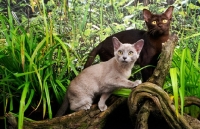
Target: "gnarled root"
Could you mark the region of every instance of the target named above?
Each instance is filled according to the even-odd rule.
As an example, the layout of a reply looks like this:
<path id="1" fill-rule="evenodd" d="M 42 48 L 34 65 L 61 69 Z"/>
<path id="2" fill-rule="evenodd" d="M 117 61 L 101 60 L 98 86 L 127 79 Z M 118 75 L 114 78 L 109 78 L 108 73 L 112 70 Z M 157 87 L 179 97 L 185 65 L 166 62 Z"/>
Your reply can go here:
<path id="1" fill-rule="evenodd" d="M 131 94 L 128 99 L 128 103 L 131 117 L 133 121 L 135 120 L 135 116 L 138 114 L 139 114 L 138 118 L 141 118 L 138 120 L 137 118 L 136 127 L 137 128 L 141 128 L 143 126 L 142 128 L 147 128 L 148 127 L 144 127 L 147 125 L 146 123 L 148 120 L 147 116 L 151 110 L 150 105 L 148 101 L 153 101 L 160 112 L 167 122 L 171 128 L 178 129 L 192 129 L 192 125 L 189 125 L 189 124 L 184 117 L 175 112 L 175 108 L 172 101 L 168 95 L 163 89 L 156 85 L 152 83 L 147 82 L 141 84 L 133 90 Z M 143 106 L 139 105 L 144 101 L 144 99 L 146 100 Z M 145 111 L 147 115 L 142 115 L 144 114 L 144 110 Z M 144 118 L 139 117 L 141 114 L 143 117 Z M 147 100 L 146 101 L 147 98 L 151 100 Z"/>

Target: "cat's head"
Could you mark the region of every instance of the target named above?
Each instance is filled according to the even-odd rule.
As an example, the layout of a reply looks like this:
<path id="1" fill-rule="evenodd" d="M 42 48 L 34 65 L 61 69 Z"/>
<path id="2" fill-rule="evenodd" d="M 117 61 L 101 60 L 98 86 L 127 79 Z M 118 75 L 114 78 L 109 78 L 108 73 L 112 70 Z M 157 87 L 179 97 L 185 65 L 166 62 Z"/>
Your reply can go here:
<path id="1" fill-rule="evenodd" d="M 114 49 L 114 54 L 118 62 L 127 63 L 131 62 L 135 62 L 137 60 L 142 49 L 144 44 L 144 40 L 142 39 L 138 40 L 136 43 L 132 44 L 128 43 L 124 43 L 124 44 L 119 41 L 119 40 L 115 37 L 112 38 Z"/>
<path id="2" fill-rule="evenodd" d="M 153 36 L 158 35 L 160 35 L 169 34 L 170 24 L 170 23 L 172 19 L 173 8 L 175 7 L 171 6 L 163 13 L 161 14 L 154 14 L 149 11 L 150 10 L 144 9 L 143 10 L 143 16 L 147 26 L 149 34 Z"/>

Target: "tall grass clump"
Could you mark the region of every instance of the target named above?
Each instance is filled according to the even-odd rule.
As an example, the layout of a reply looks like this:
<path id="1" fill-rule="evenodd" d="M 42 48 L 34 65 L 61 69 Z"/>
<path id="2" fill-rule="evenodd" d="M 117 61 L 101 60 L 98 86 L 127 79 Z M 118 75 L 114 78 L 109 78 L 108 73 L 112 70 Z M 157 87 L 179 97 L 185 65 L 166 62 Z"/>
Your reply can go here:
<path id="1" fill-rule="evenodd" d="M 14 12 L 10 6 L 10 0 L 9 0 L 6 8 L 7 10 L 5 14 L 1 13 L 0 18 L 0 31 L 1 41 L 4 41 L 2 46 L 0 48 L 0 71 L 1 81 L 0 90 L 2 94 L 1 99 L 1 103 L 4 107 L 4 113 L 11 112 L 18 117 L 18 128 L 23 128 L 23 120 L 26 117 L 32 117 L 39 111 L 43 111 L 37 115 L 37 119 L 52 118 L 54 105 L 60 104 L 70 82 L 82 69 L 88 53 L 100 42 L 110 35 L 126 29 L 135 28 L 139 29 L 143 27 L 141 16 L 141 12 L 144 7 L 140 4 L 137 6 L 130 6 L 132 3 L 127 0 L 120 1 L 116 0 L 108 1 L 95 1 L 91 0 L 87 1 L 83 1 L 73 0 L 67 3 L 66 1 L 50 0 L 46 4 L 42 1 L 30 1 L 31 5 L 32 11 L 36 11 L 37 17 L 28 18 L 23 15 L 19 17 Z M 17 3 L 12 3 L 13 5 Z"/>
<path id="2" fill-rule="evenodd" d="M 29 116 L 40 108 L 42 109 L 42 114 L 39 118 L 52 118 L 52 105 L 57 103 L 62 102 L 63 94 L 66 90 L 66 87 L 69 83 L 71 79 L 78 72 L 73 67 L 69 51 L 71 50 L 70 45 L 60 39 L 58 35 L 54 32 L 53 27 L 53 22 L 50 18 L 48 21 L 45 10 L 45 6 L 43 4 L 43 11 L 41 17 L 43 24 L 30 24 L 28 28 L 23 22 L 21 25 L 16 25 L 13 18 L 10 8 L 8 3 L 8 16 L 0 14 L 1 37 L 5 37 L 5 42 L 0 48 L 0 72 L 1 78 L 0 82 L 1 98 L 1 103 L 4 107 L 4 113 L 9 112 L 13 112 L 18 118 L 18 127 L 19 129 L 23 128 L 23 121 L 25 114 Z"/>
<path id="3" fill-rule="evenodd" d="M 180 109 L 179 108 L 177 102 L 178 104 L 178 96 L 180 97 L 181 107 L 181 113 L 182 115 L 184 111 L 184 100 L 185 96 L 195 96 L 199 98 L 200 98 L 200 83 L 199 85 L 200 80 L 200 76 L 199 71 L 200 73 L 199 57 L 200 47 L 200 41 L 198 44 L 198 48 L 195 54 L 196 55 L 195 58 L 199 60 L 197 60 L 193 59 L 191 55 L 191 50 L 187 48 L 181 49 L 179 48 L 175 49 L 175 50 L 172 63 L 172 67 L 170 71 L 171 81 L 172 81 L 173 93 L 175 101 L 176 110 Z M 199 108 L 190 107 L 192 108 L 185 108 L 188 110 L 185 110 L 188 113 L 196 117 L 197 117 L 198 114 L 199 116 L 200 110 Z"/>
<path id="4" fill-rule="evenodd" d="M 189 3 L 188 6 L 185 5 L 181 7 L 179 11 L 175 14 L 176 16 L 173 22 L 174 22 L 173 27 L 177 28 L 175 30 L 177 34 L 178 32 L 179 38 L 179 43 L 177 47 L 175 48 L 173 57 L 172 61 L 172 65 L 170 71 L 170 78 L 172 79 L 167 79 L 166 83 L 171 84 L 169 85 L 164 85 L 167 87 L 165 87 L 169 92 L 170 94 L 170 89 L 172 90 L 171 94 L 173 94 L 174 98 L 177 115 L 181 112 L 182 116 L 184 112 L 196 117 L 200 114 L 200 109 L 196 106 L 184 107 L 184 98 L 187 96 L 194 96 L 200 98 L 200 83 L 199 85 L 200 79 L 200 66 L 199 62 L 200 60 L 199 56 L 200 52 L 200 44 L 199 40 L 200 36 L 199 29 L 200 31 L 199 21 L 200 17 L 198 15 L 197 17 L 199 7 L 194 5 L 191 3 Z M 179 100 L 180 100 L 181 107 L 178 106 Z"/>

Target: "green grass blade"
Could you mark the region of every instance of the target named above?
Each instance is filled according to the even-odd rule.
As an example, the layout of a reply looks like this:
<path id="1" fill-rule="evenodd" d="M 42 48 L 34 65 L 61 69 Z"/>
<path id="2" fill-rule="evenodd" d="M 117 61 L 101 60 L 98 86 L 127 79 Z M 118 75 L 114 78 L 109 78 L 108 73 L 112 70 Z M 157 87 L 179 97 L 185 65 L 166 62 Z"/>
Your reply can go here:
<path id="1" fill-rule="evenodd" d="M 31 71 L 34 60 L 38 55 L 39 52 L 40 54 L 40 51 L 46 42 L 45 43 L 46 39 L 44 38 L 37 46 L 34 51 L 32 55 L 31 54 L 30 66 L 29 64 L 30 68 L 30 72 Z"/>
<path id="2" fill-rule="evenodd" d="M 200 33 L 196 33 L 194 34 L 193 34 L 184 38 L 184 40 L 196 37 L 200 36 Z"/>
<path id="3" fill-rule="evenodd" d="M 103 6 L 104 0 L 100 0 L 101 4 L 100 5 L 100 40 L 102 40 L 103 30 Z"/>
<path id="4" fill-rule="evenodd" d="M 58 42 L 62 47 L 66 55 L 66 60 L 67 64 L 65 65 L 70 66 L 71 60 L 70 58 L 68 49 L 65 43 L 61 41 L 62 40 L 55 35 L 53 35 L 56 41 L 58 41 Z M 70 69 L 70 67 L 68 67 L 68 72 Z"/>
<path id="5" fill-rule="evenodd" d="M 89 11 L 85 11 L 83 16 L 83 20 L 82 21 L 80 25 L 79 23 L 79 29 L 82 31 L 80 32 L 84 32 L 86 24 Z M 90 1 L 88 1 L 88 3 L 85 8 L 85 10 L 89 10 L 90 5 Z"/>
<path id="6" fill-rule="evenodd" d="M 198 43 L 198 47 L 197 51 L 195 55 L 196 55 L 195 58 L 195 66 L 198 67 L 199 65 L 199 61 L 200 57 L 199 59 L 200 49 L 200 42 Z"/>
<path id="7" fill-rule="evenodd" d="M 145 66 L 141 68 L 140 68 L 132 73 L 132 75 L 136 74 L 137 73 L 143 69 L 147 68 L 148 67 L 156 67 L 152 65 L 147 65 Z"/>
<path id="8" fill-rule="evenodd" d="M 127 89 L 123 88 L 121 89 L 115 90 L 112 94 L 119 96 L 126 97 L 128 97 L 130 94 L 132 90 L 131 89 Z"/>
<path id="9" fill-rule="evenodd" d="M 56 80 L 56 83 L 59 85 L 63 92 L 66 92 L 66 86 L 64 86 L 60 80 Z"/>
<path id="10" fill-rule="evenodd" d="M 53 91 L 57 100 L 58 103 L 61 103 L 62 102 L 62 98 L 60 92 L 59 93 L 58 88 L 54 81 L 51 79 L 50 78 L 51 85 L 53 89 Z"/>
<path id="11" fill-rule="evenodd" d="M 32 101 L 33 100 L 34 94 L 35 93 L 33 89 L 31 89 L 30 92 L 30 94 L 24 109 L 26 110 L 28 108 Z"/>
<path id="12" fill-rule="evenodd" d="M 18 129 L 23 129 L 23 122 L 24 118 L 25 106 L 25 102 L 27 93 L 29 88 L 29 84 L 31 83 L 27 82 L 24 84 L 24 86 L 20 101 L 19 114 L 18 125 Z"/>
<path id="13" fill-rule="evenodd" d="M 174 98 L 175 104 L 176 113 L 177 117 L 179 113 L 178 111 L 179 107 L 178 98 L 178 93 L 179 95 L 178 90 L 178 84 L 177 73 L 177 69 L 175 68 L 171 68 L 170 70 L 170 74 L 172 85 Z"/>
<path id="14" fill-rule="evenodd" d="M 180 70 L 180 89 L 179 89 L 181 101 L 181 113 L 183 116 L 184 108 L 184 104 L 185 90 L 185 72 L 186 66 L 185 62 L 186 56 L 186 49 L 184 49 L 182 53 L 181 59 Z"/>
<path id="15" fill-rule="evenodd" d="M 46 109 L 47 106 L 45 105 L 47 105 L 46 100 L 46 98 L 44 94 L 43 94 L 42 98 L 43 104 L 42 102 L 43 108 L 43 119 L 45 116 L 47 107 Z"/>
<path id="16" fill-rule="evenodd" d="M 44 90 L 46 96 L 45 96 L 47 103 L 48 110 L 49 118 L 52 118 L 52 112 L 50 100 L 50 96 L 48 87 L 49 87 L 47 83 L 47 79 L 49 78 L 52 73 L 50 73 L 45 76 L 47 77 L 45 77 L 43 82 Z"/>

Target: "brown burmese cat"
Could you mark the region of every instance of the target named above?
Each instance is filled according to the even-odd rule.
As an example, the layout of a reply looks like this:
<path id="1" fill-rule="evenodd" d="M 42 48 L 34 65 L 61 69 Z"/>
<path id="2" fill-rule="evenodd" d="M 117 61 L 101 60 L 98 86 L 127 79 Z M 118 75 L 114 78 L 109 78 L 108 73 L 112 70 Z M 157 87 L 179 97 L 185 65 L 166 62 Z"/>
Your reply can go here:
<path id="1" fill-rule="evenodd" d="M 91 106 L 95 97 L 95 96 L 100 95 L 100 99 L 98 103 L 98 106 L 101 111 L 103 111 L 107 109 L 105 102 L 114 90 L 120 88 L 132 88 L 136 86 L 141 83 L 141 80 L 137 80 L 133 82 L 129 80 L 128 79 L 131 74 L 131 70 L 133 67 L 135 62 L 138 58 L 143 46 L 144 42 L 142 39 L 133 44 L 128 43 L 122 44 L 117 38 L 113 37 L 114 54 L 115 56 L 109 60 L 89 67 L 83 70 L 75 79 L 71 81 L 70 85 L 67 90 L 63 103 L 61 107 L 58 111 L 56 115 L 57 116 L 61 116 L 65 113 L 66 109 L 67 111 L 68 103 L 70 103 L 70 109 L 75 111 L 82 110 L 86 110 L 90 109 Z"/>
<path id="2" fill-rule="evenodd" d="M 86 68 L 92 64 L 96 55 L 99 55 L 101 61 L 106 61 L 113 57 L 114 55 L 113 49 L 112 38 L 113 36 L 118 38 L 121 42 L 129 43 L 133 43 L 140 39 L 144 39 L 144 45 L 136 64 L 138 64 L 142 67 L 148 65 L 152 65 L 156 66 L 157 65 L 158 57 L 161 52 L 162 47 L 162 43 L 168 40 L 169 36 L 170 23 L 172 18 L 173 6 L 170 6 L 164 13 L 160 14 L 152 14 L 149 10 L 145 9 L 143 11 L 143 16 L 146 23 L 148 29 L 147 31 L 134 29 L 130 30 L 126 30 L 115 34 L 109 37 L 108 37 L 103 41 L 95 48 L 92 50 L 84 67 Z M 147 81 L 147 80 L 152 74 L 154 69 L 153 67 L 149 67 L 144 69 L 141 71 L 143 81 Z"/>

